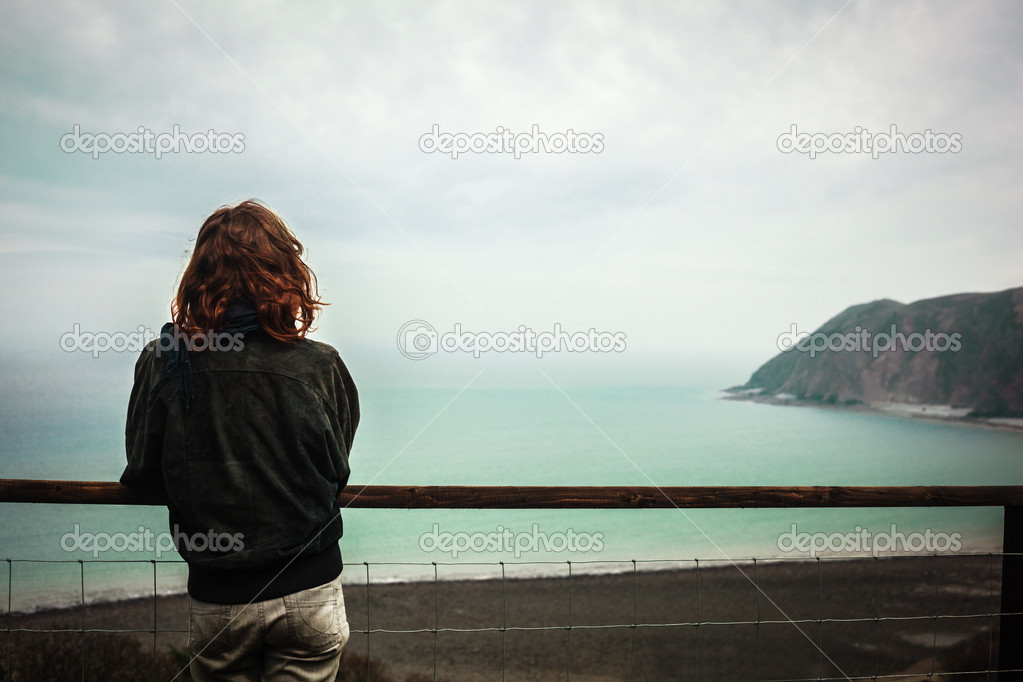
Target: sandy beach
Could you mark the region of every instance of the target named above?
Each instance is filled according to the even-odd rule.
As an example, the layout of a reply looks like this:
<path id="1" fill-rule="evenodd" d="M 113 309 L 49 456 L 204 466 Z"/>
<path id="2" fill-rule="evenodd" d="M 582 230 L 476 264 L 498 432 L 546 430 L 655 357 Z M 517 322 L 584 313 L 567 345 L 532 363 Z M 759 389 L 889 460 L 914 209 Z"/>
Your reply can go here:
<path id="1" fill-rule="evenodd" d="M 574 680 L 767 680 L 918 673 L 984 669 L 997 655 L 997 619 L 986 615 L 997 610 L 1000 561 L 989 556 L 941 556 L 789 562 L 774 561 L 688 570 L 576 576 L 571 579 L 522 579 L 347 585 L 345 596 L 352 636 L 345 653 L 350 662 L 365 656 L 383 665 L 385 675 L 370 679 L 433 679 L 446 680 Z M 156 625 L 156 646 L 161 655 L 172 645 L 184 649 L 187 639 L 187 596 L 123 601 L 9 617 L 13 628 L 55 627 L 136 630 L 141 650 L 151 661 Z M 68 633 L 69 649 L 80 672 L 81 633 Z M 13 633 L 15 651 L 46 635 Z"/>
<path id="2" fill-rule="evenodd" d="M 1023 432 L 1023 418 L 976 418 L 966 416 L 972 411 L 968 408 L 958 408 L 945 405 L 930 405 L 888 402 L 870 402 L 851 404 L 832 403 L 806 400 L 798 400 L 795 396 L 786 394 L 770 395 L 762 395 L 752 390 L 737 390 L 733 392 L 724 392 L 721 397 L 726 400 L 749 401 L 763 404 L 805 407 L 858 412 L 945 423 L 1007 431 Z"/>

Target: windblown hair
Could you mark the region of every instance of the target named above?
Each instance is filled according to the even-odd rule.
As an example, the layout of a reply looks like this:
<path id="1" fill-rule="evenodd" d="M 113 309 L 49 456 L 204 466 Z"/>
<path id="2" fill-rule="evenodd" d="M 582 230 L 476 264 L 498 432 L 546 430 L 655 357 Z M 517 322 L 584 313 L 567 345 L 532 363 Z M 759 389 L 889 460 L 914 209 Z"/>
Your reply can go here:
<path id="1" fill-rule="evenodd" d="M 255 200 L 246 200 L 234 206 L 221 207 L 206 219 L 199 231 L 190 261 L 181 279 L 171 310 L 173 320 L 180 330 L 189 336 L 223 328 L 224 313 L 229 304 L 247 300 L 256 306 L 261 326 L 271 337 L 283 342 L 293 344 L 310 330 L 316 313 L 325 303 L 319 299 L 315 275 L 302 259 L 303 246 L 280 218 L 270 209 Z"/>

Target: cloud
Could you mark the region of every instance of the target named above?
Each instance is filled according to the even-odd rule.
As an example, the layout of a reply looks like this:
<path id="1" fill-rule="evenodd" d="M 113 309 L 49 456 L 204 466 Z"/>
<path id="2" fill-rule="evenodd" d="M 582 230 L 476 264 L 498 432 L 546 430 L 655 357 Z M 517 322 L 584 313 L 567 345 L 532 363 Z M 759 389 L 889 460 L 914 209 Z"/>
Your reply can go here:
<path id="1" fill-rule="evenodd" d="M 1018 228 L 1021 137 L 1018 129 L 1023 11 L 1015 4 L 835 2 L 700 6 L 603 2 L 583 7 L 454 3 L 210 5 L 186 2 L 149 4 L 17 3 L 7 12 L 4 51 L 19 56 L 0 65 L 0 126 L 5 152 L 0 162 L 5 267 L 29 251 L 37 255 L 19 269 L 62 297 L 66 253 L 111 254 L 121 268 L 134 261 L 178 265 L 203 217 L 219 205 L 256 195 L 280 210 L 327 270 L 322 277 L 351 304 L 344 333 L 367 345 L 391 343 L 392 311 L 510 325 L 557 317 L 621 327 L 660 352 L 732 349 L 769 354 L 776 334 L 794 320 L 810 328 L 848 305 L 882 297 L 910 300 L 962 290 L 989 290 L 1018 285 L 1023 239 Z M 775 140 L 794 123 L 807 132 L 851 132 L 854 128 L 961 133 L 964 149 L 958 154 L 833 155 L 815 159 L 779 153 Z M 445 132 L 490 133 L 497 129 L 600 132 L 607 142 L 600 154 L 468 155 L 456 160 L 420 151 L 417 140 L 435 124 Z M 57 142 L 77 124 L 90 132 L 211 131 L 244 134 L 241 154 L 105 155 L 99 159 L 61 152 Z M 87 289 L 98 317 L 113 295 L 136 317 L 167 296 L 165 277 L 139 283 L 138 295 L 111 291 L 112 279 L 84 268 L 75 287 Z M 0 314 L 10 320 L 20 305 L 6 296 Z"/>

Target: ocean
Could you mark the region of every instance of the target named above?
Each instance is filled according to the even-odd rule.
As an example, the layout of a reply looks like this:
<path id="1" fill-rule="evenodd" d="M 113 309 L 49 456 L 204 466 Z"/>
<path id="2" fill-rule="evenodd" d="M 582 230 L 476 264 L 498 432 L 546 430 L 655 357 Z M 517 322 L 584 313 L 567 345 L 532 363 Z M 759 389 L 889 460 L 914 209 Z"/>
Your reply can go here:
<path id="1" fill-rule="evenodd" d="M 487 485 L 1023 485 L 1023 434 L 850 411 L 765 405 L 721 399 L 720 386 L 738 382 L 747 370 L 740 368 L 715 386 L 708 382 L 680 386 L 471 388 L 360 387 L 362 418 L 351 457 L 351 484 Z M 634 559 L 643 567 L 691 566 L 694 557 L 709 562 L 771 557 L 806 558 L 807 552 L 779 539 L 814 533 L 862 539 L 867 531 L 874 535 L 945 538 L 937 551 L 997 552 L 1001 541 L 1001 508 L 681 510 L 345 510 L 342 549 L 348 582 L 443 579 L 564 575 L 568 572 L 630 570 Z M 166 509 L 145 507 L 4 504 L 0 506 L 0 606 L 18 611 L 91 601 L 183 591 L 186 572 L 175 552 L 82 549 L 80 538 L 168 532 Z M 132 358 L 120 357 L 91 362 L 63 354 L 40 361 L 6 358 L 0 368 L 0 459 L 3 478 L 117 480 L 123 467 L 123 432 Z M 904 551 L 860 544 L 826 554 Z"/>

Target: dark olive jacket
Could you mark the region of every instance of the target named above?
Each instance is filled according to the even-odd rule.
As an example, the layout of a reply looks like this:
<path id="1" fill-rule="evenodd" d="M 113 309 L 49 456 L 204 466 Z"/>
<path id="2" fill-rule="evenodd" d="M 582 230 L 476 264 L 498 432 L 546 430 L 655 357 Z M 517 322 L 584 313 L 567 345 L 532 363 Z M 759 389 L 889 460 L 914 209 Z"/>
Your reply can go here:
<path id="1" fill-rule="evenodd" d="M 177 549 L 189 565 L 189 591 L 196 599 L 229 603 L 280 596 L 330 580 L 341 570 L 338 545 L 343 529 L 337 497 L 350 475 L 349 455 L 360 416 L 355 384 L 335 348 L 306 338 L 288 346 L 259 330 L 247 333 L 239 349 L 190 352 L 194 398 L 186 410 L 176 376 L 167 381 L 150 405 L 149 395 L 166 365 L 155 342 L 148 345 L 137 361 L 126 426 L 127 466 L 120 480 L 125 484 L 164 492 L 168 502 L 170 525 Z"/>

